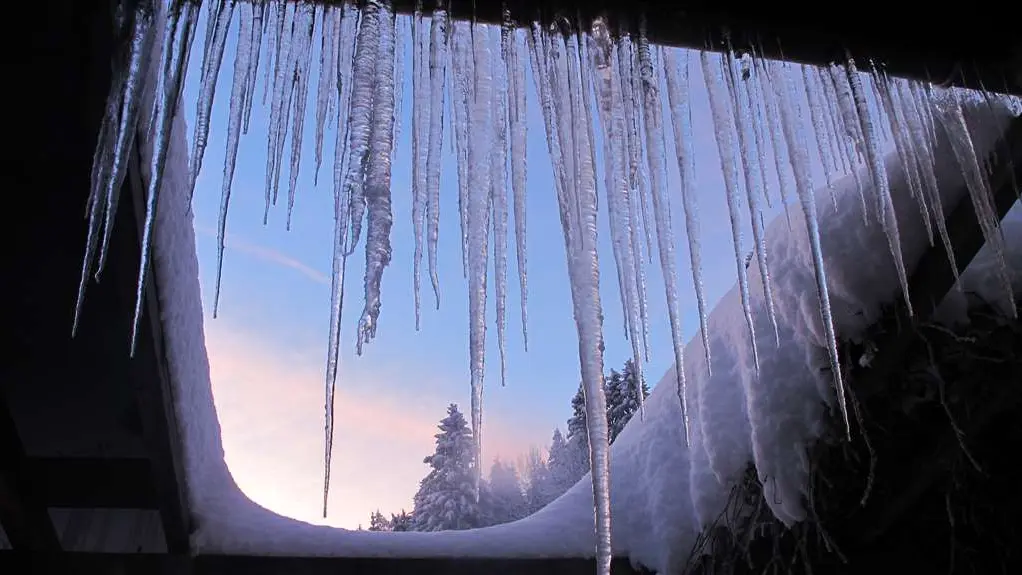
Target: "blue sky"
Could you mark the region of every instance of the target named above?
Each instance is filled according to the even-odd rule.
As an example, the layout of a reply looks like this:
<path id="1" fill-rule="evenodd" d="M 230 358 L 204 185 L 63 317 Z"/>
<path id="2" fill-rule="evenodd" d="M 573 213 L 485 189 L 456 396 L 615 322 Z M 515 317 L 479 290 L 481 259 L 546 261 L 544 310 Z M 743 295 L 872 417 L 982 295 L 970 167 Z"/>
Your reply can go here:
<path id="1" fill-rule="evenodd" d="M 356 358 L 354 329 L 362 308 L 363 243 L 348 267 L 330 515 L 319 519 L 322 475 L 323 370 L 326 351 L 333 222 L 332 167 L 334 130 L 327 129 L 319 186 L 314 186 L 315 85 L 319 71 L 313 73 L 291 232 L 285 229 L 290 133 L 281 176 L 281 199 L 263 226 L 268 108 L 256 99 L 249 134 L 242 137 L 234 180 L 218 319 L 210 317 L 216 261 L 216 236 L 237 25 L 235 21 L 220 72 L 207 147 L 194 198 L 195 227 L 213 385 L 228 464 L 242 489 L 258 503 L 298 519 L 348 527 L 366 523 L 369 511 L 410 509 L 412 496 L 426 470 L 421 459 L 432 451 L 434 429 L 448 403 L 458 403 L 467 413 L 469 402 L 467 287 L 462 275 L 457 208 L 457 181 L 450 126 L 445 126 L 439 257 L 442 303 L 435 311 L 427 274 L 422 277 L 422 331 L 415 332 L 412 292 L 412 234 L 410 208 L 411 55 L 406 46 L 401 130 L 393 164 L 393 258 L 383 277 L 382 308 L 377 338 Z M 513 236 L 509 237 L 507 332 L 507 386 L 500 387 L 492 277 L 488 304 L 487 373 L 484 406 L 484 458 L 516 458 L 533 445 L 545 447 L 555 426 L 563 428 L 579 378 L 578 352 L 561 233 L 542 122 L 531 74 L 527 71 L 528 133 L 529 352 L 523 350 Z M 735 269 L 722 175 L 698 58 L 691 60 L 697 184 L 701 214 L 707 298 L 711 307 L 734 283 Z M 607 369 L 621 366 L 631 353 L 625 338 L 605 212 L 601 210 L 601 257 Z M 647 266 L 652 359 L 646 366 L 648 382 L 655 384 L 671 364 L 671 341 L 658 260 Z M 669 143 L 668 168 L 686 341 L 695 335 L 698 324 L 682 218 L 675 156 Z M 194 129 L 202 35 L 193 52 L 184 99 L 190 133 Z M 257 99 L 262 97 L 264 70 L 260 68 Z M 318 33 L 312 62 L 318 62 Z M 752 239 L 746 228 L 746 250 Z"/>

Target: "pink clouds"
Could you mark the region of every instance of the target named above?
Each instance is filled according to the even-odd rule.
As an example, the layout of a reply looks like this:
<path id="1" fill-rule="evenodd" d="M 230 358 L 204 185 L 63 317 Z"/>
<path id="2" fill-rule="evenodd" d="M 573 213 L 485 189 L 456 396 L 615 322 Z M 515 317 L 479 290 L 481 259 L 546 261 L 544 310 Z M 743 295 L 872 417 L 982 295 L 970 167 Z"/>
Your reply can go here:
<path id="1" fill-rule="evenodd" d="M 348 527 L 366 523 L 369 512 L 378 508 L 387 513 L 411 508 L 411 499 L 427 469 L 421 459 L 432 452 L 435 429 L 447 403 L 468 398 L 427 397 L 403 381 L 388 381 L 354 365 L 344 366 L 335 399 L 335 431 L 329 519 L 321 519 L 323 442 L 323 350 L 293 350 L 284 342 L 241 330 L 220 319 L 206 322 L 206 342 L 209 355 L 214 398 L 221 426 L 226 461 L 240 488 L 256 502 L 282 514 L 306 521 Z M 486 459 L 498 454 L 512 460 L 529 449 L 519 434 L 492 412 L 487 416 L 484 436 Z"/>

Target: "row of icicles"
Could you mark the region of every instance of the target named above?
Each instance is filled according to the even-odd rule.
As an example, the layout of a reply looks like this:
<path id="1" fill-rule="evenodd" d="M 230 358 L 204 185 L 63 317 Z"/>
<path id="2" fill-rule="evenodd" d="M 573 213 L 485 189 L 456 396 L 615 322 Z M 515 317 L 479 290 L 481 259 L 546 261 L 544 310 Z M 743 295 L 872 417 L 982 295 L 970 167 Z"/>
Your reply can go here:
<path id="1" fill-rule="evenodd" d="M 797 200 L 805 216 L 838 405 L 848 423 L 810 170 L 813 155 L 822 161 L 828 187 L 848 171 L 857 179 L 865 225 L 882 224 L 907 302 L 907 278 L 883 155 L 884 140 L 892 139 L 932 243 L 935 231 L 953 261 L 934 169 L 934 143 L 938 124 L 949 134 L 987 240 L 999 253 L 1004 251 L 985 171 L 973 148 L 960 103 L 964 93 L 888 77 L 876 68 L 860 73 L 853 62 L 821 68 L 790 65 L 757 57 L 755 48 L 741 56 L 728 46 L 722 55 L 653 46 L 643 33 L 614 35 L 601 18 L 582 32 L 563 22 L 551 27 L 534 22 L 521 29 L 506 12 L 502 26 L 451 20 L 445 0 L 426 13 L 420 3 L 410 18 L 396 16 L 389 1 L 321 5 L 308 2 L 209 0 L 191 156 L 189 190 L 200 172 L 217 81 L 232 20 L 238 20 L 219 223 L 215 313 L 219 295 L 227 212 L 240 136 L 247 133 L 255 98 L 270 102 L 265 212 L 277 201 L 287 133 L 291 131 L 287 192 L 288 224 L 295 199 L 315 44 L 320 44 L 315 104 L 315 174 L 318 181 L 327 126 L 336 125 L 333 173 L 335 232 L 326 386 L 325 516 L 333 435 L 333 396 L 337 373 L 345 269 L 365 230 L 365 305 L 357 330 L 357 351 L 375 335 L 381 306 L 380 283 L 391 254 L 391 165 L 400 112 L 404 52 L 411 49 L 412 214 L 414 234 L 414 298 L 418 328 L 423 251 L 436 304 L 441 303 L 437 261 L 441 153 L 445 112 L 449 112 L 457 160 L 458 200 L 464 273 L 469 281 L 471 417 L 478 459 L 481 440 L 489 237 L 492 228 L 498 340 L 503 381 L 509 222 L 512 218 L 524 340 L 527 349 L 526 198 L 526 66 L 529 61 L 542 115 L 563 231 L 589 424 L 599 572 L 610 572 L 609 460 L 603 389 L 603 333 L 597 246 L 597 190 L 603 187 L 627 337 L 637 369 L 648 359 L 649 320 L 644 262 L 659 254 L 673 344 L 678 390 L 688 432 L 680 306 L 671 203 L 680 196 L 707 367 L 710 363 L 706 300 L 703 292 L 689 89 L 701 74 L 709 92 L 712 118 L 726 189 L 739 286 L 757 368 L 758 360 L 741 225 L 743 204 L 747 208 L 769 317 L 776 327 L 761 202 Z M 132 346 L 134 350 L 169 139 L 198 25 L 199 2 L 172 0 L 162 17 L 154 0 L 123 3 L 115 18 L 122 37 L 94 163 L 87 246 L 75 315 L 75 325 L 90 274 L 101 274 L 120 192 L 137 129 L 153 142 Z M 152 116 L 139 122 L 150 57 L 159 57 Z M 667 140 L 672 134 L 681 189 L 667 189 Z M 595 152 L 599 140 L 604 162 L 599 176 Z M 263 83 L 260 95 L 257 82 L 262 54 Z M 999 278 L 1010 289 L 1004 265 Z"/>

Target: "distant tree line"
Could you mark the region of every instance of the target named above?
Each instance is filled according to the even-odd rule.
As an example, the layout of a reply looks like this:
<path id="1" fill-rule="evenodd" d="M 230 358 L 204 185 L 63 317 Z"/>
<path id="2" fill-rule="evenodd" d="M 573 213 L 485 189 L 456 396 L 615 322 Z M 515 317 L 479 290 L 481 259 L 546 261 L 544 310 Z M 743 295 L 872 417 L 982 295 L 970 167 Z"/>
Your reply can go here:
<path id="1" fill-rule="evenodd" d="M 430 468 L 413 499 L 413 512 L 391 513 L 389 518 L 378 510 L 370 513 L 369 531 L 434 531 L 470 529 L 511 522 L 534 513 L 561 495 L 581 479 L 589 469 L 589 451 L 583 389 L 581 385 L 571 401 L 572 415 L 567 421 L 567 436 L 555 428 L 545 457 L 540 449 L 535 447 L 516 464 L 496 458 L 490 466 L 488 478 L 480 482 L 478 498 L 473 480 L 476 467 L 473 436 L 466 419 L 455 404 L 450 404 L 438 427 L 435 451 L 423 460 Z M 614 442 L 629 420 L 639 409 L 638 391 L 640 387 L 645 398 L 650 393 L 645 381 L 636 382 L 637 374 L 630 359 L 621 371 L 612 370 L 604 379 L 610 442 Z"/>

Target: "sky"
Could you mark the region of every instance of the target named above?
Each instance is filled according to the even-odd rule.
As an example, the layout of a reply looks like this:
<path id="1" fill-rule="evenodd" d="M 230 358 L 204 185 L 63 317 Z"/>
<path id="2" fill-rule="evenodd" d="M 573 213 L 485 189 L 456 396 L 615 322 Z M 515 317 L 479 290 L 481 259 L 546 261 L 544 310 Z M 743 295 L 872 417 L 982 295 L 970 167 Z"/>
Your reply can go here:
<path id="1" fill-rule="evenodd" d="M 422 275 L 422 329 L 415 331 L 412 291 L 411 160 L 411 54 L 404 42 L 404 97 L 392 173 L 393 259 L 384 274 L 378 334 L 359 358 L 355 353 L 355 326 L 361 313 L 364 239 L 348 267 L 338 390 L 329 517 L 321 518 L 325 358 L 327 351 L 333 221 L 332 170 L 334 129 L 327 128 L 318 185 L 314 181 L 315 91 L 318 80 L 318 32 L 291 231 L 285 229 L 290 133 L 285 149 L 278 204 L 270 209 L 268 225 L 263 220 L 269 106 L 256 99 L 248 135 L 241 138 L 232 190 L 218 317 L 212 317 L 219 212 L 237 24 L 235 17 L 217 84 L 207 146 L 195 190 L 193 207 L 211 378 L 228 467 L 242 490 L 256 502 L 284 515 L 309 522 L 352 528 L 368 522 L 368 514 L 377 508 L 386 513 L 412 509 L 412 497 L 428 468 L 421 461 L 433 451 L 435 430 L 449 403 L 457 403 L 467 415 L 470 406 L 467 284 L 461 271 L 456 166 L 449 124 L 445 126 L 439 242 L 440 308 L 435 310 L 427 273 Z M 513 237 L 508 237 L 507 386 L 500 386 L 491 259 L 484 408 L 484 459 L 516 460 L 532 447 L 545 448 L 556 426 L 563 431 L 580 378 L 576 327 L 573 320 L 563 240 L 543 126 L 531 73 L 527 71 L 528 129 L 528 351 L 524 351 Z M 696 165 L 706 297 L 711 308 L 735 282 L 736 270 L 719 157 L 698 57 L 691 60 Z M 605 210 L 600 208 L 600 233 L 606 369 L 620 368 L 631 353 L 624 331 Z M 685 340 L 697 334 L 698 320 L 680 203 L 678 171 L 668 122 L 668 195 L 671 199 Z M 649 384 L 655 384 L 670 366 L 673 355 L 659 262 L 647 263 L 651 354 L 645 368 Z M 194 130 L 203 34 L 192 51 L 183 105 L 190 131 Z M 266 43 L 257 82 L 257 97 L 262 97 Z M 751 250 L 751 233 L 745 223 L 745 251 Z M 814 179 L 822 180 L 822 167 L 814 165 Z M 408 39 L 408 19 L 398 19 Z M 597 169 L 602 197 L 602 162 Z M 778 213 L 776 200 L 767 222 Z"/>

